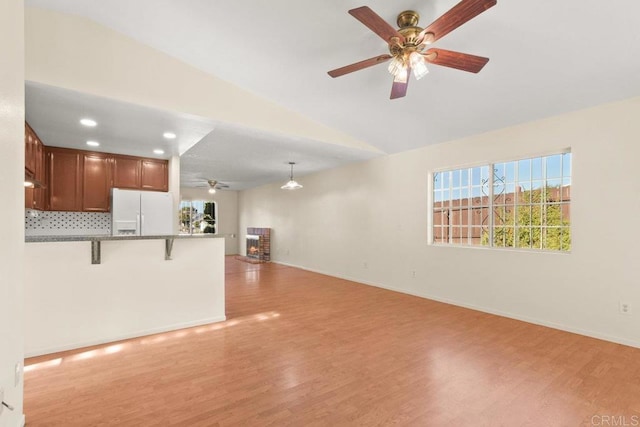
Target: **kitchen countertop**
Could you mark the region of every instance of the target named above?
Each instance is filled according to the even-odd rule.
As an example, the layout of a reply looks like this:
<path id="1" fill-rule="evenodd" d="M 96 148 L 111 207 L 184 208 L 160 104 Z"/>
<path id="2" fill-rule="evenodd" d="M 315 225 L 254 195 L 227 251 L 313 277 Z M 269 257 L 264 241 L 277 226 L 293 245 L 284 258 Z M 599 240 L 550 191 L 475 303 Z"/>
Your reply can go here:
<path id="1" fill-rule="evenodd" d="M 32 236 L 25 236 L 25 242 L 55 242 L 78 241 L 98 241 L 131 240 L 173 239 L 190 239 L 213 238 L 224 238 L 224 235 L 210 234 L 197 234 L 193 235 L 185 234 L 181 234 L 177 235 L 166 235 L 144 236 L 122 236 L 100 235 L 54 235 Z"/>

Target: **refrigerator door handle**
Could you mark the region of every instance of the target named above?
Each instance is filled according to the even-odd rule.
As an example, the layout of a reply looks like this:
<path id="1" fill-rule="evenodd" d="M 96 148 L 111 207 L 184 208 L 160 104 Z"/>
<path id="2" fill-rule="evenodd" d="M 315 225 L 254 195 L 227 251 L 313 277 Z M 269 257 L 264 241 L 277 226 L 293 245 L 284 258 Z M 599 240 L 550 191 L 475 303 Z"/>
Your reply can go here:
<path id="1" fill-rule="evenodd" d="M 139 235 L 142 236 L 144 231 L 144 214 L 142 214 L 140 215 L 141 219 L 140 226 L 140 231 Z"/>
<path id="2" fill-rule="evenodd" d="M 137 227 L 136 228 L 136 235 L 141 235 L 141 218 L 140 213 L 137 213 L 136 216 Z"/>

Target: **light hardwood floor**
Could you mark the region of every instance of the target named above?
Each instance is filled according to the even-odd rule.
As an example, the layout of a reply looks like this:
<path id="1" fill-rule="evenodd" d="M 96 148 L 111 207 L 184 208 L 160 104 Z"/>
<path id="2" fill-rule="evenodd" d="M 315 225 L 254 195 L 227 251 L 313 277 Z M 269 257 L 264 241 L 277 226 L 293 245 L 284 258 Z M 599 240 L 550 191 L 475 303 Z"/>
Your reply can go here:
<path id="1" fill-rule="evenodd" d="M 418 426 L 545 426 L 612 425 L 611 420 L 640 423 L 640 350 L 325 276 L 276 264 L 247 264 L 227 256 L 227 321 L 219 323 L 29 359 L 25 363 L 25 410 L 28 426 L 263 426 L 413 425 Z"/>

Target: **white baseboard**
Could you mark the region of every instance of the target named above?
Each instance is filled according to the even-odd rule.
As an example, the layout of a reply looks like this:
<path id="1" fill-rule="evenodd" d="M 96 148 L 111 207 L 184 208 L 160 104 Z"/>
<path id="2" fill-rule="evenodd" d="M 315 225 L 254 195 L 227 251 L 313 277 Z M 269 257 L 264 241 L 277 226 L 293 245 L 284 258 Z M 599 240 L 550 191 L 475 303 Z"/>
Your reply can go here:
<path id="1" fill-rule="evenodd" d="M 338 275 L 328 272 L 309 268 L 279 261 L 271 261 L 274 263 L 334 277 L 354 282 L 384 289 L 414 296 L 479 311 L 542 326 L 577 334 L 632 347 L 640 348 L 640 342 L 606 334 L 565 325 L 502 311 L 486 307 L 463 303 L 449 299 L 440 297 L 434 295 L 417 293 L 389 286 L 379 283 L 367 281 L 343 275 Z"/>
<path id="2" fill-rule="evenodd" d="M 166 332 L 218 322 L 225 321 L 227 316 L 219 316 L 215 317 L 209 318 L 194 321 L 186 322 L 132 332 L 124 334 L 106 337 L 95 340 L 84 341 L 59 345 L 51 347 L 25 351 L 25 358 L 60 352 L 70 350 L 98 345 L 118 341 L 134 338 Z"/>

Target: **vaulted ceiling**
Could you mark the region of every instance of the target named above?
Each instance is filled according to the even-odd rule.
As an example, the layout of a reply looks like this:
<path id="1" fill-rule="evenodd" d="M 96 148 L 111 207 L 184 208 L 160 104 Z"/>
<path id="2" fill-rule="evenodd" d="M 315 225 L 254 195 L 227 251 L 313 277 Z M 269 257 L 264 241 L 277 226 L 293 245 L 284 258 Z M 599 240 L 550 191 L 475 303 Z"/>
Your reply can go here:
<path id="1" fill-rule="evenodd" d="M 420 26 L 425 26 L 456 4 L 456 0 L 406 0 L 390 2 L 380 0 L 274 1 L 241 0 L 222 2 L 199 0 L 170 1 L 166 0 L 83 0 L 26 0 L 26 5 L 86 17 L 246 90 L 369 144 L 386 153 L 393 153 L 447 141 L 603 103 L 640 95 L 640 33 L 637 29 L 640 2 L 629 0 L 611 2 L 590 0 L 540 1 L 512 1 L 498 0 L 498 4 L 438 41 L 436 47 L 489 57 L 490 61 L 478 75 L 432 65 L 429 74 L 420 81 L 411 81 L 406 98 L 389 100 L 391 77 L 383 64 L 335 79 L 327 75 L 328 70 L 388 52 L 385 43 L 346 11 L 366 4 L 395 27 L 396 14 L 408 8 L 421 14 Z M 218 136 L 237 143 L 239 130 L 235 128 Z M 373 156 L 369 153 L 349 160 L 355 161 Z M 247 129 L 247 139 L 256 133 Z M 284 144 L 283 150 L 291 150 L 290 144 Z M 210 150 L 200 147 L 202 156 Z"/>

